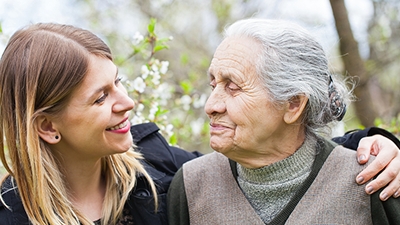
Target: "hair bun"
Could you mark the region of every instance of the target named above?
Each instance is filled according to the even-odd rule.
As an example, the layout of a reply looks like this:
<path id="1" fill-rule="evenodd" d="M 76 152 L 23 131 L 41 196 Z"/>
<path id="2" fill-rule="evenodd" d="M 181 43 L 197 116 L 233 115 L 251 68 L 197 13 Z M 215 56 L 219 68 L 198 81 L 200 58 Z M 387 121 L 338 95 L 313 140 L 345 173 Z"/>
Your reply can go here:
<path id="1" fill-rule="evenodd" d="M 330 109 L 333 116 L 337 121 L 341 121 L 343 118 L 346 112 L 346 107 L 347 107 L 343 100 L 343 99 L 339 93 L 337 91 L 333 83 L 332 77 L 330 75 L 329 91 L 330 105 Z"/>

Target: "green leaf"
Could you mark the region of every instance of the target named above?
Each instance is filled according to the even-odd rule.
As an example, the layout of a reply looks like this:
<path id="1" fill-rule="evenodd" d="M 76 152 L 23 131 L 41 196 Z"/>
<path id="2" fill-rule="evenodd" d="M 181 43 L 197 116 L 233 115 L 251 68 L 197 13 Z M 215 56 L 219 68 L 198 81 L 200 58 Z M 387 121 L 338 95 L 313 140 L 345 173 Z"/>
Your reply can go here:
<path id="1" fill-rule="evenodd" d="M 378 127 L 382 125 L 383 123 L 382 119 L 380 118 L 376 118 L 374 122 L 374 124 Z"/>
<path id="2" fill-rule="evenodd" d="M 172 145 L 176 145 L 177 143 L 177 138 L 175 132 L 169 139 L 169 143 Z"/>
<path id="3" fill-rule="evenodd" d="M 155 112 L 155 117 L 158 117 L 165 114 L 169 112 L 169 110 L 165 109 L 161 109 L 160 105 L 159 107 L 158 105 L 158 109 L 156 113 Z"/>
<path id="4" fill-rule="evenodd" d="M 156 19 L 155 18 L 152 18 L 151 17 L 150 22 L 148 26 L 148 31 L 150 34 L 154 34 L 155 27 L 156 21 Z"/>
<path id="5" fill-rule="evenodd" d="M 187 53 L 182 53 L 180 59 L 180 60 L 183 65 L 187 65 L 189 62 L 189 57 Z"/>
<path id="6" fill-rule="evenodd" d="M 156 45 L 154 48 L 154 52 L 157 52 L 163 49 L 167 49 L 170 48 L 166 45 Z"/>
<path id="7" fill-rule="evenodd" d="M 170 39 L 168 38 L 160 38 L 158 41 L 162 43 L 164 43 L 170 41 Z"/>
<path id="8" fill-rule="evenodd" d="M 190 94 L 193 89 L 193 87 L 190 81 L 184 80 L 186 81 L 182 81 L 180 84 L 180 85 L 183 90 L 184 94 Z"/>

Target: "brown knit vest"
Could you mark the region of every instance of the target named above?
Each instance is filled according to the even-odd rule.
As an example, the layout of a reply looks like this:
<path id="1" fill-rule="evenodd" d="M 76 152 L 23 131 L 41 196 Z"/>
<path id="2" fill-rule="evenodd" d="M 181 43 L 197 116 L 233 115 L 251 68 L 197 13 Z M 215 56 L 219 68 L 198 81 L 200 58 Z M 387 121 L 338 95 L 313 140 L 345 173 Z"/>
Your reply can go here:
<path id="1" fill-rule="evenodd" d="M 289 217 L 285 224 L 358 224 L 363 225 L 372 224 L 370 208 L 370 198 L 364 191 L 365 185 L 358 186 L 355 182 L 355 176 L 366 166 L 360 166 L 356 161 L 356 152 L 338 146 L 330 154 L 314 181 Z M 185 188 L 188 204 L 191 225 L 235 225 L 260 225 L 264 224 L 245 197 L 232 174 L 228 159 L 220 153 L 214 152 L 184 164 L 183 171 Z"/>

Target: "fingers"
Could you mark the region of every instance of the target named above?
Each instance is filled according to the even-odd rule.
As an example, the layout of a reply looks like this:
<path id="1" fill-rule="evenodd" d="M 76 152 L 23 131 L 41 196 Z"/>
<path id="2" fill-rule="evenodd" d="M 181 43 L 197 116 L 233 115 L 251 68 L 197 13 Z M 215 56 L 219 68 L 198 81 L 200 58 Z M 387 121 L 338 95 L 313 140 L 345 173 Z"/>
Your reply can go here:
<path id="1" fill-rule="evenodd" d="M 385 152 L 383 151 L 362 171 L 360 172 L 356 178 L 357 183 L 359 184 L 363 184 L 375 177 L 378 173 L 384 169 L 387 164 L 393 159 L 389 153 L 389 155 Z M 389 183 L 395 177 L 391 177 L 389 173 L 392 172 L 391 170 L 387 171 L 385 170 L 381 175 L 378 180 L 375 180 L 373 187 L 375 187 L 375 191 Z"/>
<path id="2" fill-rule="evenodd" d="M 378 156 L 356 177 L 357 183 L 361 184 L 365 183 L 379 174 L 376 179 L 370 182 L 365 189 L 368 194 L 371 194 L 384 187 L 384 190 L 380 194 L 380 199 L 384 201 L 388 199 L 391 196 L 398 197 L 400 194 L 400 152 L 396 145 L 391 140 L 379 135 L 375 135 L 371 137 L 363 138 L 360 142 L 357 152 L 358 159 L 361 164 L 365 163 L 370 154 Z M 366 155 L 363 160 L 362 155 Z"/>
<path id="3" fill-rule="evenodd" d="M 399 151 L 396 145 L 390 140 L 380 135 L 375 135 L 370 137 L 366 137 L 360 140 L 359 146 L 357 150 L 357 155 L 359 163 L 362 164 L 366 163 L 368 161 L 370 154 L 377 156 L 374 161 L 369 165 L 358 175 L 356 179 L 357 183 L 362 184 L 366 182 L 374 177 L 386 167 L 396 156 L 399 157 Z M 382 183 L 387 180 L 377 180 Z M 399 167 L 400 170 L 400 164 Z"/>
<path id="4" fill-rule="evenodd" d="M 370 154 L 371 154 L 371 149 L 374 144 L 376 140 L 376 138 L 369 137 L 365 137 L 360 140 L 357 150 L 357 159 L 360 164 L 364 164 L 367 162 L 368 162 Z"/>
<path id="5" fill-rule="evenodd" d="M 384 186 L 388 183 L 389 183 L 389 185 L 383 189 L 384 190 L 380 193 L 379 197 L 382 201 L 386 201 L 388 198 L 392 196 L 396 198 L 399 197 L 400 193 L 400 175 L 398 174 L 399 170 L 398 166 L 392 167 L 395 163 L 398 164 L 400 163 L 400 160 L 394 159 L 388 166 L 377 178 L 366 186 L 365 190 L 368 194 L 372 194 L 373 193 L 379 189 L 379 187 Z M 397 175 L 396 173 L 397 170 Z"/>
<path id="6" fill-rule="evenodd" d="M 366 187 L 365 189 L 368 194 L 371 194 L 375 192 L 382 187 L 386 186 L 380 194 L 380 196 L 379 196 L 382 201 L 386 201 L 388 198 L 392 196 L 396 198 L 399 197 L 400 193 L 400 177 L 399 172 L 400 170 L 398 164 L 399 166 L 400 160 L 396 157 L 377 178 L 369 183 Z"/>

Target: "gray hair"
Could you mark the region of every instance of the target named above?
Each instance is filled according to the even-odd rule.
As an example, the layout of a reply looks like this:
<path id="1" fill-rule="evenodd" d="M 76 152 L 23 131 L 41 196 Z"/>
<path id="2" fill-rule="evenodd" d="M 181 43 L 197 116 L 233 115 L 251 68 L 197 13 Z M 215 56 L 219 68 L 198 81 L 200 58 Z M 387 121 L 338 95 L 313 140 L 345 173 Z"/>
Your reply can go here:
<path id="1" fill-rule="evenodd" d="M 277 20 L 255 19 L 246 19 L 235 22 L 225 30 L 225 37 L 247 37 L 252 38 L 260 43 L 262 47 L 261 55 L 255 57 L 257 70 L 261 80 L 264 84 L 269 94 L 270 101 L 274 103 L 278 107 L 284 103 L 290 101 L 294 96 L 305 95 L 309 99 L 303 113 L 303 124 L 308 132 L 315 133 L 323 128 L 328 128 L 328 123 L 335 120 L 339 120 L 343 117 L 345 110 L 345 105 L 350 102 L 351 95 L 344 82 L 336 79 L 333 85 L 331 80 L 332 76 L 329 71 L 328 66 L 328 61 L 321 45 L 304 29 L 298 25 L 287 21 Z M 329 84 L 334 87 L 333 94 L 329 90 Z"/>

